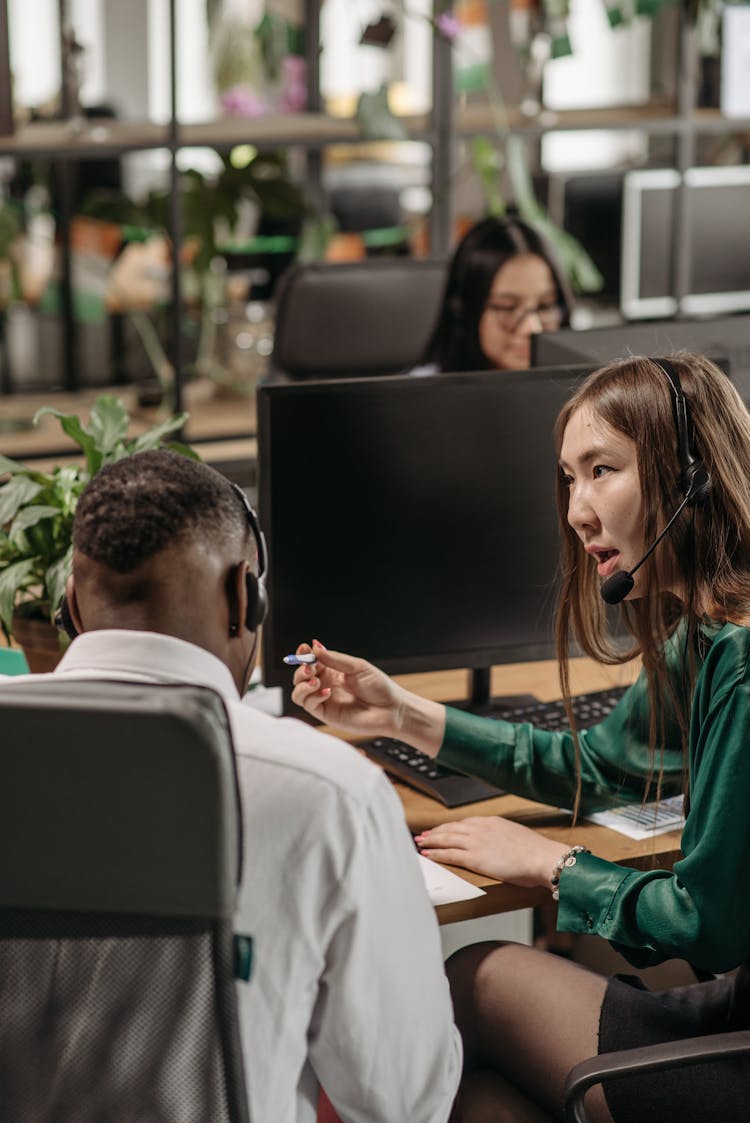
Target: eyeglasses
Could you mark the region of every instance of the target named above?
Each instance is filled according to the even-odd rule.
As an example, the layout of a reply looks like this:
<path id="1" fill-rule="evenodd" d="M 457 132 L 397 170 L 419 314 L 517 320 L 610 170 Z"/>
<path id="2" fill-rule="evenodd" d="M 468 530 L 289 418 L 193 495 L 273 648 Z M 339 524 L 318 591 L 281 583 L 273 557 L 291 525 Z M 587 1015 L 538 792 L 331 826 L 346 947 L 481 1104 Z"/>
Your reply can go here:
<path id="1" fill-rule="evenodd" d="M 563 318 L 563 305 L 555 300 L 554 302 L 544 302 L 534 306 L 508 305 L 488 302 L 485 307 L 485 311 L 490 312 L 498 324 L 506 331 L 511 333 L 517 330 L 528 316 L 532 315 L 538 318 L 543 330 L 556 330 L 560 325 Z"/>

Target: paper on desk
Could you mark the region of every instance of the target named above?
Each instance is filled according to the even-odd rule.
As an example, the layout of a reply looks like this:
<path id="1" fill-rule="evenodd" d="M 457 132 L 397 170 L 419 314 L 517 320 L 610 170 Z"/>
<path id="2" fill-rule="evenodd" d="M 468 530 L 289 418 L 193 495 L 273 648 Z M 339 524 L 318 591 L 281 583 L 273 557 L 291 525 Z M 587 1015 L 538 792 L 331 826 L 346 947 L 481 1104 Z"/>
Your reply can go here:
<path id="1" fill-rule="evenodd" d="M 471 899 L 485 894 L 483 890 L 473 885 L 446 868 L 418 853 L 419 860 L 431 904 L 436 905 Z"/>
<path id="2" fill-rule="evenodd" d="M 643 805 L 634 804 L 615 809 L 593 813 L 587 816 L 588 820 L 623 834 L 635 840 L 643 840 L 676 829 L 681 829 L 684 824 L 683 807 L 683 796 L 679 795 Z"/>

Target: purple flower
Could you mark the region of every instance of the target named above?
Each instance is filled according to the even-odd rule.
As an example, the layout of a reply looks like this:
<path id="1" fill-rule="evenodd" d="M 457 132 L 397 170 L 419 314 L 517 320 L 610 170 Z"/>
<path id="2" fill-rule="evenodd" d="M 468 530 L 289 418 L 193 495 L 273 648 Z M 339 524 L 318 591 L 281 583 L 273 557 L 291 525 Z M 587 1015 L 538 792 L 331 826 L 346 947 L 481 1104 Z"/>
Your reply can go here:
<path id="1" fill-rule="evenodd" d="M 268 103 L 248 86 L 244 85 L 235 85 L 221 93 L 219 100 L 223 111 L 231 116 L 254 118 L 260 117 L 268 112 Z"/>
<path id="2" fill-rule="evenodd" d="M 297 56 L 285 56 L 282 61 L 282 92 L 281 107 L 284 112 L 297 112 L 305 109 L 307 101 L 306 63 L 304 58 Z"/>
<path id="3" fill-rule="evenodd" d="M 458 37 L 462 30 L 462 23 L 452 11 L 446 11 L 436 17 L 436 25 L 441 34 L 450 41 L 455 41 Z"/>

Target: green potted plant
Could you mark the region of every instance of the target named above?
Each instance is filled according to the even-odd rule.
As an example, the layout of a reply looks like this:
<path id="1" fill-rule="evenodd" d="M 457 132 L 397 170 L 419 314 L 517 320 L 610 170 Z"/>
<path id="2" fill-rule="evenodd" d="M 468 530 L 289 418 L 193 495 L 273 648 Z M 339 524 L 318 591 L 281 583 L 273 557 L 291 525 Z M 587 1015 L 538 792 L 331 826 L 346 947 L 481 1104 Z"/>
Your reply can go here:
<path id="1" fill-rule="evenodd" d="M 77 416 L 44 406 L 35 413 L 34 424 L 43 414 L 52 414 L 83 453 L 84 463 L 58 465 L 50 474 L 0 455 L 0 476 L 6 479 L 0 486 L 0 625 L 8 642 L 13 638 L 25 651 L 31 670 L 51 670 L 61 654 L 60 641 L 54 623 L 72 561 L 72 524 L 78 498 L 86 484 L 104 464 L 146 449 L 165 446 L 197 459 L 197 454 L 183 443 L 164 440 L 183 425 L 187 414 L 175 415 L 135 437 L 128 437 L 130 419 L 123 402 L 110 395 L 101 395 L 92 406 L 87 425 Z"/>

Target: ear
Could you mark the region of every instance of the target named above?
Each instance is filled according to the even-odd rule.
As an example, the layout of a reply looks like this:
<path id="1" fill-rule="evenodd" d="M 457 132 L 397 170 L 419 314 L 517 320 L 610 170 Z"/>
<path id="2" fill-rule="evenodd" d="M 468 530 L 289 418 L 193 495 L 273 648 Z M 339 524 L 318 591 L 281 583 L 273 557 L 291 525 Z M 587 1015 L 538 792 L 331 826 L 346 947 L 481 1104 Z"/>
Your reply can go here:
<path id="1" fill-rule="evenodd" d="M 69 614 L 78 633 L 83 633 L 85 629 L 82 623 L 80 611 L 77 601 L 77 596 L 74 577 L 72 574 L 67 579 L 65 589 L 65 595 L 67 602 Z"/>
<path id="2" fill-rule="evenodd" d="M 249 567 L 247 561 L 242 561 L 231 568 L 227 578 L 227 595 L 229 610 L 229 637 L 235 637 L 241 634 L 244 629 L 248 602 L 246 577 Z"/>

